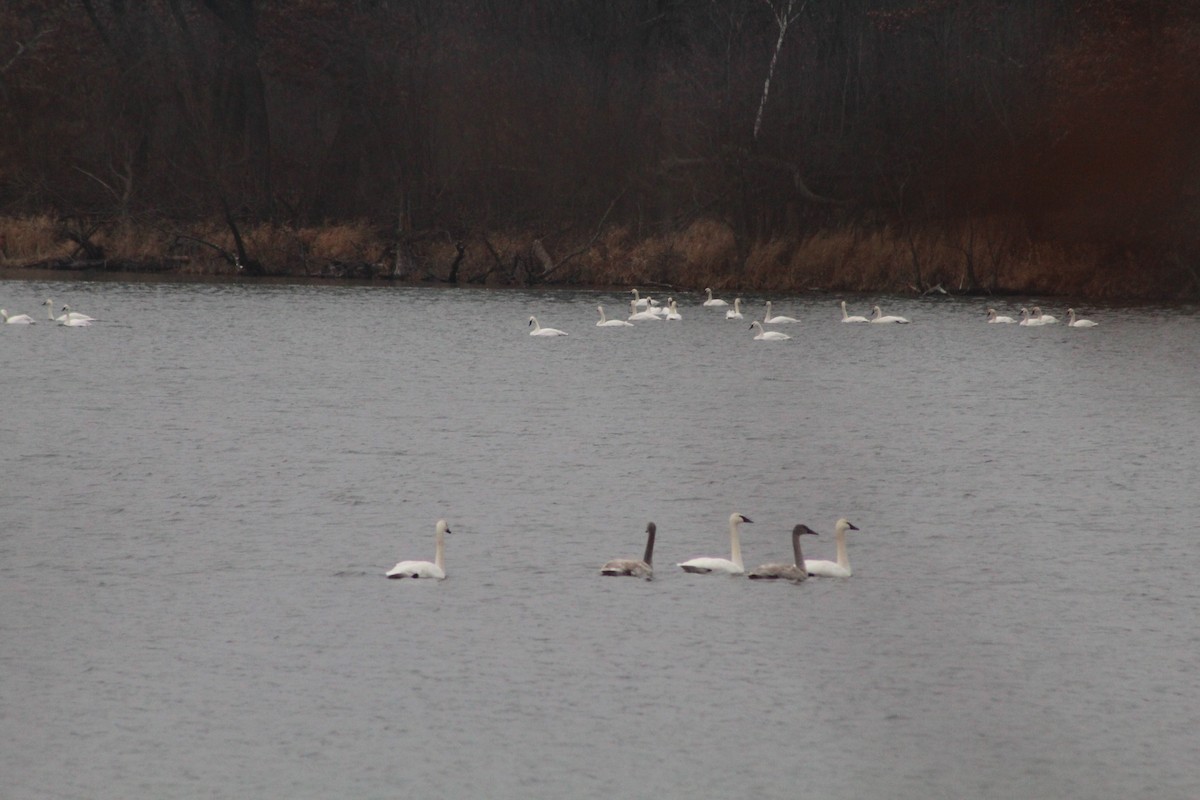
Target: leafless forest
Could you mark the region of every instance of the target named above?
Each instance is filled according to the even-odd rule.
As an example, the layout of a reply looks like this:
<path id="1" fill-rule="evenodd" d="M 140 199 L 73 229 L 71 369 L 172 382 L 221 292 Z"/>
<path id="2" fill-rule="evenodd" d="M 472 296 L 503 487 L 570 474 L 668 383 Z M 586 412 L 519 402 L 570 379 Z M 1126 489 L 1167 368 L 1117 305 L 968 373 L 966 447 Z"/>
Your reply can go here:
<path id="1" fill-rule="evenodd" d="M 1099 297 L 1190 297 L 1200 293 L 1200 3 L 1163 0 L 154 0 L 8 0 L 0 6 L 0 265 L 15 268 L 160 269 L 507 284 L 550 283 L 707 285 L 744 288 L 1074 293 Z"/>

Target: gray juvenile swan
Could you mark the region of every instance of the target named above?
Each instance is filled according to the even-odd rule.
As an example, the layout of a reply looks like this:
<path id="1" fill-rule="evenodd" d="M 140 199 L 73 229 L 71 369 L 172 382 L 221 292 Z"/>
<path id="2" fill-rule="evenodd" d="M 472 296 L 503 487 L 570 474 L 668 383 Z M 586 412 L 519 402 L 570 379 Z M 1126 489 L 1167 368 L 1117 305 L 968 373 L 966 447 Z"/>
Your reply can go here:
<path id="1" fill-rule="evenodd" d="M 701 574 L 716 572 L 739 575 L 745 572 L 741 553 L 739 535 L 739 524 L 744 523 L 752 523 L 752 520 L 739 513 L 733 513 L 729 518 L 729 531 L 731 547 L 731 558 L 727 559 L 711 557 L 699 557 L 678 564 L 685 572 Z"/>
<path id="2" fill-rule="evenodd" d="M 747 574 L 749 579 L 765 579 L 769 580 L 780 579 L 789 580 L 797 583 L 806 580 L 808 576 L 806 565 L 801 549 L 800 536 L 806 534 L 817 536 L 818 534 L 806 525 L 796 524 L 792 531 L 792 540 L 794 555 L 794 560 L 792 564 L 778 563 L 763 564 Z"/>
<path id="3" fill-rule="evenodd" d="M 839 518 L 835 525 L 837 562 L 822 560 L 806 560 L 805 565 L 809 576 L 838 577 L 851 578 L 852 572 L 848 558 L 845 536 L 847 530 L 860 530 L 844 518 Z"/>
<path id="4" fill-rule="evenodd" d="M 436 524 L 435 560 L 433 562 L 409 560 L 399 562 L 385 573 L 386 577 L 392 579 L 415 578 L 430 578 L 440 580 L 446 577 L 444 566 L 444 534 L 452 533 L 444 519 L 439 519 Z"/>
<path id="5" fill-rule="evenodd" d="M 646 528 L 647 537 L 644 555 L 642 560 L 626 559 L 615 559 L 604 564 L 600 569 L 601 575 L 614 576 L 626 576 L 639 577 L 650 581 L 653 576 L 652 558 L 655 541 L 656 529 L 655 523 L 651 521 Z"/>

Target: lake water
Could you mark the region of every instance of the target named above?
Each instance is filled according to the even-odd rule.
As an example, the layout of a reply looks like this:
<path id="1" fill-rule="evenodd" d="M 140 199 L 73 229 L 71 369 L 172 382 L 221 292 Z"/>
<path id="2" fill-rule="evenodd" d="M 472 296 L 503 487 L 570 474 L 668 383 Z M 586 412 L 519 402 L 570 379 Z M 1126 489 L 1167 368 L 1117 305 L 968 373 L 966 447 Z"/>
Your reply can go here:
<path id="1" fill-rule="evenodd" d="M 1194 798 L 1200 795 L 1200 596 L 1197 527 L 1200 466 L 1200 318 L 1195 307 L 1088 308 L 1095 330 L 984 325 L 984 300 L 848 297 L 858 314 L 877 301 L 911 326 L 841 325 L 835 297 L 774 297 L 776 312 L 798 317 L 789 342 L 755 342 L 747 327 L 680 297 L 683 322 L 598 330 L 595 305 L 623 317 L 629 295 L 619 292 L 13 281 L 0 282 L 0 306 L 39 317 L 38 326 L 1 326 L 3 480 L 0 484 L 0 764 L 5 798 L 795 798 Z M 698 555 L 728 555 L 727 517 L 736 510 L 755 521 L 741 530 L 747 565 L 790 558 L 790 527 L 802 521 L 822 533 L 803 542 L 810 558 L 833 558 L 833 521 L 848 517 L 854 578 L 779 585 L 682 573 L 673 564 Z M 445 582 L 387 581 L 382 573 L 400 558 L 431 559 L 436 519 L 449 520 Z M 600 577 L 598 565 L 613 557 L 641 557 L 646 521 L 658 523 L 654 582 Z M 87 329 L 61 329 L 43 320 L 46 296 L 104 320 Z M 570 337 L 527 336 L 529 314 Z"/>

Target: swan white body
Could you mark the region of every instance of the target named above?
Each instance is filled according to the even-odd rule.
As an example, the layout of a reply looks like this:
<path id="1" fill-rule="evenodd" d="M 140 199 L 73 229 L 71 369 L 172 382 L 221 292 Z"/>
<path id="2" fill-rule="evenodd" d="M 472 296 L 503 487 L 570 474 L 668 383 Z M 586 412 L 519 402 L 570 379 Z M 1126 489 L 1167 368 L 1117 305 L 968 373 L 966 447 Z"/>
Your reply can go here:
<path id="1" fill-rule="evenodd" d="M 530 333 L 531 336 L 567 336 L 568 334 L 564 331 L 552 328 L 542 328 L 534 315 L 529 318 L 529 324 L 533 329 Z"/>
<path id="2" fill-rule="evenodd" d="M 600 319 L 596 324 L 597 327 L 635 327 L 629 322 L 624 320 L 614 319 L 610 320 L 606 318 L 603 306 L 596 306 L 599 313 Z"/>
<path id="3" fill-rule="evenodd" d="M 836 545 L 836 561 L 820 560 L 806 560 L 805 565 L 809 576 L 835 577 L 849 578 L 853 574 L 848 557 L 845 536 L 847 530 L 860 530 L 843 517 L 835 523 Z"/>
<path id="4" fill-rule="evenodd" d="M 1012 317 L 1000 315 L 999 316 L 994 308 L 987 308 L 987 322 L 991 324 L 1012 324 L 1016 321 Z"/>
<path id="5" fill-rule="evenodd" d="M 717 298 L 713 298 L 712 289 L 707 287 L 705 291 L 708 298 L 701 304 L 706 307 L 726 307 L 729 305 L 727 301 Z"/>
<path id="6" fill-rule="evenodd" d="M 669 299 L 668 309 L 663 316 L 664 320 L 671 321 L 681 321 L 682 317 L 677 308 L 677 303 L 673 299 Z"/>
<path id="7" fill-rule="evenodd" d="M 64 305 L 61 310 L 68 319 L 79 320 L 90 322 L 96 321 L 96 319 L 88 315 L 78 312 L 71 311 L 69 305 Z M 61 317 L 56 319 L 56 321 L 61 321 Z"/>
<path id="8" fill-rule="evenodd" d="M 5 309 L 0 309 L 0 317 L 3 317 L 5 324 L 35 324 L 35 320 L 30 316 L 26 314 L 19 314 L 10 317 L 8 313 Z"/>
<path id="9" fill-rule="evenodd" d="M 740 297 L 735 298 L 733 308 L 726 310 L 726 319 L 741 320 L 744 318 L 742 313 L 740 310 Z"/>
<path id="10" fill-rule="evenodd" d="M 800 536 L 806 534 L 817 536 L 819 534 L 804 524 L 797 524 L 792 530 L 792 539 L 794 559 L 792 563 L 772 563 L 761 565 L 746 575 L 751 579 L 765 579 L 769 580 L 782 579 L 799 583 L 807 579 L 808 574 L 800 543 Z"/>
<path id="11" fill-rule="evenodd" d="M 776 341 L 789 340 L 791 336 L 780 332 L 764 330 L 761 322 L 756 320 L 751 323 L 750 328 L 752 329 L 757 328 L 760 332 L 753 337 L 755 340 Z"/>
<path id="12" fill-rule="evenodd" d="M 1018 325 L 1028 327 L 1037 327 L 1045 325 L 1046 322 L 1031 315 L 1029 309 L 1023 307 L 1021 310 L 1021 319 Z"/>
<path id="13" fill-rule="evenodd" d="M 93 320 L 89 319 L 80 319 L 74 318 L 64 315 L 57 324 L 64 327 L 88 327 L 93 324 Z"/>
<path id="14" fill-rule="evenodd" d="M 729 517 L 729 529 L 731 548 L 731 558 L 727 559 L 711 557 L 699 557 L 678 564 L 685 572 L 701 574 L 716 572 L 739 575 L 745 572 L 740 548 L 739 527 L 741 523 L 752 523 L 753 521 L 741 514 L 735 513 Z"/>
<path id="15" fill-rule="evenodd" d="M 763 321 L 766 324 L 786 324 L 795 323 L 800 320 L 789 316 L 782 315 L 772 316 L 772 305 L 771 301 L 766 301 L 766 314 Z"/>
<path id="16" fill-rule="evenodd" d="M 384 574 L 390 579 L 419 578 L 428 578 L 440 580 L 446 577 L 444 565 L 444 535 L 452 533 L 445 520 L 441 519 L 436 524 L 435 560 L 433 562 L 409 560 L 399 562 Z"/>
<path id="17" fill-rule="evenodd" d="M 638 311 L 635 302 L 631 301 L 630 309 L 631 313 L 627 320 L 634 321 L 661 321 L 661 317 L 649 309 Z"/>
<path id="18" fill-rule="evenodd" d="M 868 318 L 863 316 L 852 316 L 848 314 L 846 301 L 841 300 L 840 305 L 842 313 L 842 323 L 867 323 L 871 321 Z"/>
<path id="19" fill-rule="evenodd" d="M 1069 327 L 1084 328 L 1096 327 L 1099 324 L 1089 319 L 1077 319 L 1076 314 L 1073 308 L 1068 308 L 1068 320 L 1067 324 Z"/>
<path id="20" fill-rule="evenodd" d="M 613 576 L 626 576 L 639 577 L 650 581 L 653 577 L 652 557 L 655 542 L 656 526 L 654 522 L 649 522 L 646 529 L 647 539 L 643 559 L 639 560 L 631 559 L 618 559 L 609 561 L 602 566 L 600 571 L 602 575 Z"/>
<path id="21" fill-rule="evenodd" d="M 883 315 L 879 305 L 873 306 L 873 315 L 869 321 L 872 323 L 884 323 L 905 324 L 910 323 L 908 319 L 902 316 L 887 315 Z"/>
<path id="22" fill-rule="evenodd" d="M 1058 320 L 1055 316 L 1044 314 L 1039 306 L 1033 306 L 1032 311 L 1034 318 L 1038 320 L 1040 324 L 1054 324 L 1058 322 Z"/>

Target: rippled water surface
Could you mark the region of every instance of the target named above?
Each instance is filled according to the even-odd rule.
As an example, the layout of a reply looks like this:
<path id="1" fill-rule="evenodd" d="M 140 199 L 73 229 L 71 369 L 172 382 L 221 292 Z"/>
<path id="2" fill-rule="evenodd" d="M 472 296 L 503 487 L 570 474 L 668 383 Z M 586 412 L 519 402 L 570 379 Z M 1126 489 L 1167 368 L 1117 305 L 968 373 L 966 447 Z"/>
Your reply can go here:
<path id="1" fill-rule="evenodd" d="M 1195 308 L 1089 308 L 1095 330 L 985 325 L 982 301 L 883 299 L 886 311 L 911 317 L 911 326 L 840 325 L 834 297 L 775 298 L 775 311 L 801 318 L 787 343 L 755 342 L 746 327 L 683 297 L 681 323 L 645 323 L 627 331 L 595 328 L 597 303 L 622 316 L 628 295 L 616 293 L 3 281 L 0 305 L 33 314 L 47 295 L 104 320 L 89 329 L 3 326 L 0 513 L 0 766 L 6 798 L 447 797 L 1197 798 L 1196 734 L 1200 724 L 1200 598 L 1196 520 L 1200 455 L 1200 325 Z M 804 521 L 822 534 L 804 541 L 810 557 L 833 558 L 833 521 L 848 516 L 854 578 L 779 585 L 679 572 L 675 561 L 728 553 L 727 516 L 747 514 L 741 542 L 748 565 L 788 558 L 791 526 Z M 445 582 L 386 581 L 381 574 L 400 558 L 432 559 L 434 521 L 449 520 Z M 641 556 L 646 521 L 658 523 L 655 582 L 599 577 L 605 559 Z M 572 335 L 551 340 L 527 336 L 528 314 Z M 860 314 L 879 298 L 848 298 Z"/>

